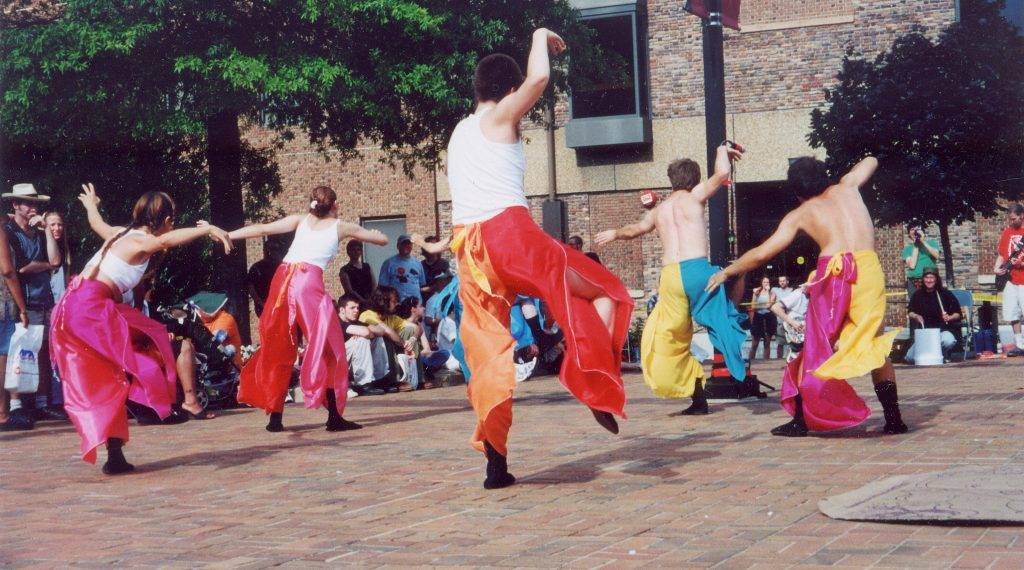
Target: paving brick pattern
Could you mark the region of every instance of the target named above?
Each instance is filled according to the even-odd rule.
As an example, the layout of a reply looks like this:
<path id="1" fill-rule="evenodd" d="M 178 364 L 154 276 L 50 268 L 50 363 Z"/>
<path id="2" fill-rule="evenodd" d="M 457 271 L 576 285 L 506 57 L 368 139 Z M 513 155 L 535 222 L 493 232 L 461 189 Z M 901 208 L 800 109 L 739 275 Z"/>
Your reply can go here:
<path id="1" fill-rule="evenodd" d="M 511 468 L 521 482 L 511 488 L 489 492 L 482 490 L 483 460 L 467 444 L 474 418 L 459 387 L 353 400 L 346 417 L 365 423 L 365 430 L 336 434 L 322 431 L 323 414 L 289 406 L 284 434 L 265 433 L 261 412 L 234 410 L 215 420 L 175 426 L 134 427 L 127 451 L 139 472 L 113 479 L 76 459 L 77 438 L 69 426 L 47 424 L 33 432 L 0 435 L 0 500 L 4 515 L 0 530 L 0 567 L 104 566 L 231 567 L 405 566 L 656 567 L 776 568 L 789 566 L 1024 568 L 1024 533 L 1013 527 L 917 526 L 834 521 L 816 511 L 817 500 L 890 475 L 938 470 L 951 465 L 1024 463 L 1024 381 L 1019 360 L 900 370 L 905 416 L 915 431 L 903 437 L 880 437 L 881 418 L 867 378 L 855 383 L 877 413 L 863 426 L 840 435 L 791 440 L 770 437 L 766 430 L 785 420 L 776 399 L 714 406 L 715 413 L 705 418 L 668 418 L 682 404 L 653 398 L 636 373 L 627 375 L 629 418 L 618 437 L 606 433 L 549 377 L 521 384 L 511 442 Z M 761 378 L 773 382 L 780 376 L 778 363 L 757 365 Z"/>

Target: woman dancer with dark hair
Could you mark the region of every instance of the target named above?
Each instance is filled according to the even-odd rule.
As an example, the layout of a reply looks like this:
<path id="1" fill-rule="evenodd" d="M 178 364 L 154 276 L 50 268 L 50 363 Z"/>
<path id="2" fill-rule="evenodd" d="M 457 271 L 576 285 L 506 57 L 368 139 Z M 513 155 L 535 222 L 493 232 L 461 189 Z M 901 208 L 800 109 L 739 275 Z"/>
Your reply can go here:
<path id="1" fill-rule="evenodd" d="M 229 233 L 231 240 L 240 240 L 296 232 L 290 248 L 274 275 L 259 324 L 261 347 L 242 370 L 239 401 L 265 410 L 271 417 L 265 429 L 272 432 L 283 431 L 283 407 L 298 349 L 296 329 L 300 329 L 307 343 L 300 371 L 300 381 L 306 407 L 312 409 L 325 405 L 328 410 L 327 431 L 359 429 L 361 425 L 342 418 L 348 390 L 347 366 L 342 329 L 331 298 L 324 288 L 323 271 L 338 252 L 342 239 L 351 238 L 379 245 L 387 245 L 387 237 L 378 230 L 368 230 L 337 218 L 337 194 L 328 186 L 319 186 L 313 189 L 307 214 L 292 215 L 270 223 L 251 225 Z"/>
<path id="2" fill-rule="evenodd" d="M 108 449 L 108 459 L 102 471 L 109 475 L 132 471 L 134 467 L 126 461 L 121 447 L 129 440 L 125 403 L 129 399 L 154 409 L 163 418 L 169 415 L 176 395 L 174 359 L 165 327 L 122 302 L 122 296 L 137 285 L 147 271 L 153 255 L 207 236 L 223 243 L 226 252 L 230 252 L 231 246 L 227 233 L 213 225 L 173 230 L 175 202 L 164 192 L 147 192 L 136 201 L 128 227 L 112 227 L 104 222 L 98 211 L 99 201 L 92 184 L 86 184 L 79 198 L 85 207 L 92 227 L 105 240 L 105 244 L 70 285 L 53 312 L 50 339 L 51 353 L 63 376 L 65 408 L 81 437 L 83 460 L 95 463 L 96 448 L 105 442 Z"/>

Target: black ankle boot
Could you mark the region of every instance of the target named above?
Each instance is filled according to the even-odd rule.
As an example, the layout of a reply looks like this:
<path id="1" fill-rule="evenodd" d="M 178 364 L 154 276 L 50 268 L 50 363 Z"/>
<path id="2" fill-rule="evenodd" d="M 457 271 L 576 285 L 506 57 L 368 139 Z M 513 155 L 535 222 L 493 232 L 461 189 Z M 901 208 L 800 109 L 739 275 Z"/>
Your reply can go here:
<path id="1" fill-rule="evenodd" d="M 270 432 L 280 432 L 284 430 L 282 419 L 283 421 L 283 412 L 273 412 L 270 414 L 270 418 L 266 426 L 266 430 Z"/>
<path id="2" fill-rule="evenodd" d="M 483 485 L 485 489 L 491 490 L 506 487 L 515 483 L 515 477 L 508 472 L 506 457 L 500 454 L 485 440 L 485 451 L 488 463 L 486 471 L 487 475 Z"/>
<path id="3" fill-rule="evenodd" d="M 102 468 L 103 473 L 107 475 L 116 475 L 130 472 L 134 470 L 134 466 L 126 461 L 123 452 L 123 440 L 116 438 L 108 438 L 107 443 L 108 459 Z"/>
<path id="4" fill-rule="evenodd" d="M 598 410 L 591 408 L 592 413 L 596 421 L 603 427 L 613 434 L 619 434 L 619 428 L 616 419 L 610 412 Z"/>
<path id="5" fill-rule="evenodd" d="M 350 430 L 360 429 L 364 426 L 360 424 L 346 420 L 338 413 L 336 397 L 334 390 L 328 389 L 326 395 L 326 403 L 328 410 L 328 418 L 325 429 L 329 432 L 345 431 Z"/>
<path id="6" fill-rule="evenodd" d="M 893 380 L 889 380 L 874 385 L 875 392 L 882 406 L 885 423 L 883 430 L 885 434 L 900 434 L 908 432 L 908 428 L 902 420 L 898 402 L 898 397 L 896 384 Z"/>
<path id="7" fill-rule="evenodd" d="M 798 394 L 795 398 L 795 412 L 792 420 L 782 425 L 776 427 L 771 430 L 771 435 L 786 437 L 805 437 L 808 433 L 808 429 L 804 420 L 804 416 L 802 406 L 802 397 Z"/>
<path id="8" fill-rule="evenodd" d="M 709 408 L 704 389 L 704 379 L 697 379 L 692 397 L 692 402 L 690 406 L 677 414 L 679 415 L 706 415 L 710 413 Z"/>

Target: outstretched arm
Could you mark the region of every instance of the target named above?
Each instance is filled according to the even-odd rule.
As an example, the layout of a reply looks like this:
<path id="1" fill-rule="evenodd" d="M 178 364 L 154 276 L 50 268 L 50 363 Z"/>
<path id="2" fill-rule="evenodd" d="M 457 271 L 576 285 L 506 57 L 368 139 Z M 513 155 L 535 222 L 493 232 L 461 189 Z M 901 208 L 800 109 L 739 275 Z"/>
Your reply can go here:
<path id="1" fill-rule="evenodd" d="M 728 278 L 741 275 L 765 264 L 791 244 L 801 226 L 800 221 L 803 214 L 800 207 L 785 216 L 774 233 L 762 244 L 750 250 L 727 267 L 713 275 L 706 286 L 706 291 L 711 291 L 726 282 Z"/>
<path id="2" fill-rule="evenodd" d="M 594 241 L 595 245 L 603 245 L 619 239 L 632 239 L 648 233 L 655 229 L 655 220 L 654 215 L 656 208 L 646 212 L 640 221 L 612 230 L 607 230 L 600 232 L 595 236 Z"/>
<path id="3" fill-rule="evenodd" d="M 422 235 L 415 233 L 410 236 L 411 241 L 426 252 L 433 254 L 443 253 L 449 247 L 451 236 L 446 237 L 436 242 L 426 242 Z"/>
<path id="4" fill-rule="evenodd" d="M 356 224 L 345 222 L 339 223 L 339 240 L 348 237 L 364 242 L 373 244 L 383 246 L 388 244 L 388 237 L 379 230 L 364 228 Z"/>
<path id="5" fill-rule="evenodd" d="M 526 76 L 522 84 L 511 94 L 502 98 L 493 112 L 496 120 L 501 124 L 518 125 L 523 116 L 536 104 L 547 86 L 550 74 L 549 50 L 551 55 L 557 55 L 566 49 L 565 43 L 560 36 L 553 32 L 544 28 L 539 28 L 534 32 L 527 67 Z"/>
<path id="6" fill-rule="evenodd" d="M 841 185 L 859 188 L 868 182 L 868 180 L 872 177 L 878 166 L 878 162 L 876 158 L 869 156 L 863 159 L 848 172 L 840 181 Z"/>
<path id="7" fill-rule="evenodd" d="M 254 238 L 287 233 L 295 231 L 302 220 L 305 216 L 297 214 L 284 217 L 271 223 L 263 223 L 255 224 L 234 230 L 227 234 L 231 240 L 244 240 Z"/>
<path id="8" fill-rule="evenodd" d="M 709 177 L 707 181 L 699 184 L 692 189 L 691 193 L 699 202 L 704 203 L 719 190 L 718 189 L 728 182 L 731 170 L 731 162 L 740 160 L 743 154 L 742 147 L 732 147 L 724 144 L 717 147 L 714 172 Z"/>
<path id="9" fill-rule="evenodd" d="M 82 184 L 83 193 L 77 197 L 82 203 L 86 210 L 87 214 L 87 219 L 91 229 L 99 235 L 104 242 L 110 239 L 125 228 L 112 226 L 106 223 L 98 209 L 98 205 L 100 201 L 92 183 Z"/>
<path id="10" fill-rule="evenodd" d="M 197 227 L 177 229 L 158 236 L 148 235 L 137 237 L 144 251 L 150 254 L 187 244 L 204 237 L 209 237 L 223 244 L 225 253 L 229 254 L 233 248 L 228 233 L 216 226 L 204 224 Z"/>

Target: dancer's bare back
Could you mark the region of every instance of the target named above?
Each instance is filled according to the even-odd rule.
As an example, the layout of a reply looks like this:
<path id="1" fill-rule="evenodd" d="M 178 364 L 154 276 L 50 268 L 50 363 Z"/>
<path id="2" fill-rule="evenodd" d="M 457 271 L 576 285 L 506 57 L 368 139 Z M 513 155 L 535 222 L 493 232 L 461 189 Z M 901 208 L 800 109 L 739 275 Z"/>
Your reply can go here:
<path id="1" fill-rule="evenodd" d="M 828 256 L 843 252 L 853 252 L 874 249 L 874 226 L 860 192 L 860 187 L 867 183 L 877 168 L 878 162 L 874 157 L 867 157 L 860 162 L 836 184 L 829 187 L 819 195 L 808 199 L 784 217 L 776 230 L 765 242 L 750 250 L 723 270 L 712 276 L 707 285 L 708 291 L 725 282 L 728 278 L 742 275 L 765 264 L 789 246 L 800 231 L 807 233 L 820 247 L 822 256 Z"/>
<path id="2" fill-rule="evenodd" d="M 663 247 L 662 265 L 668 265 L 690 259 L 707 257 L 708 251 L 704 203 L 700 201 L 689 192 L 675 191 L 652 211 L 654 225 Z"/>
<path id="3" fill-rule="evenodd" d="M 615 230 L 602 231 L 595 236 L 595 244 L 600 245 L 619 239 L 632 239 L 656 229 L 663 247 L 663 266 L 694 258 L 706 258 L 708 254 L 707 231 L 705 216 L 705 204 L 711 197 L 728 179 L 730 171 L 730 161 L 739 160 L 743 152 L 741 148 L 731 148 L 723 144 L 718 150 L 714 172 L 706 181 L 699 183 L 691 190 L 676 190 L 653 209 L 649 210 L 640 221 Z"/>
<path id="4" fill-rule="evenodd" d="M 877 167 L 877 160 L 870 156 L 859 163 L 836 184 L 831 186 L 819 195 L 807 200 L 783 219 L 776 233 L 765 244 L 777 238 L 787 240 L 786 246 L 800 230 L 809 235 L 819 246 L 822 257 L 839 253 L 874 249 L 874 225 L 860 192 L 860 187 L 868 181 Z"/>

